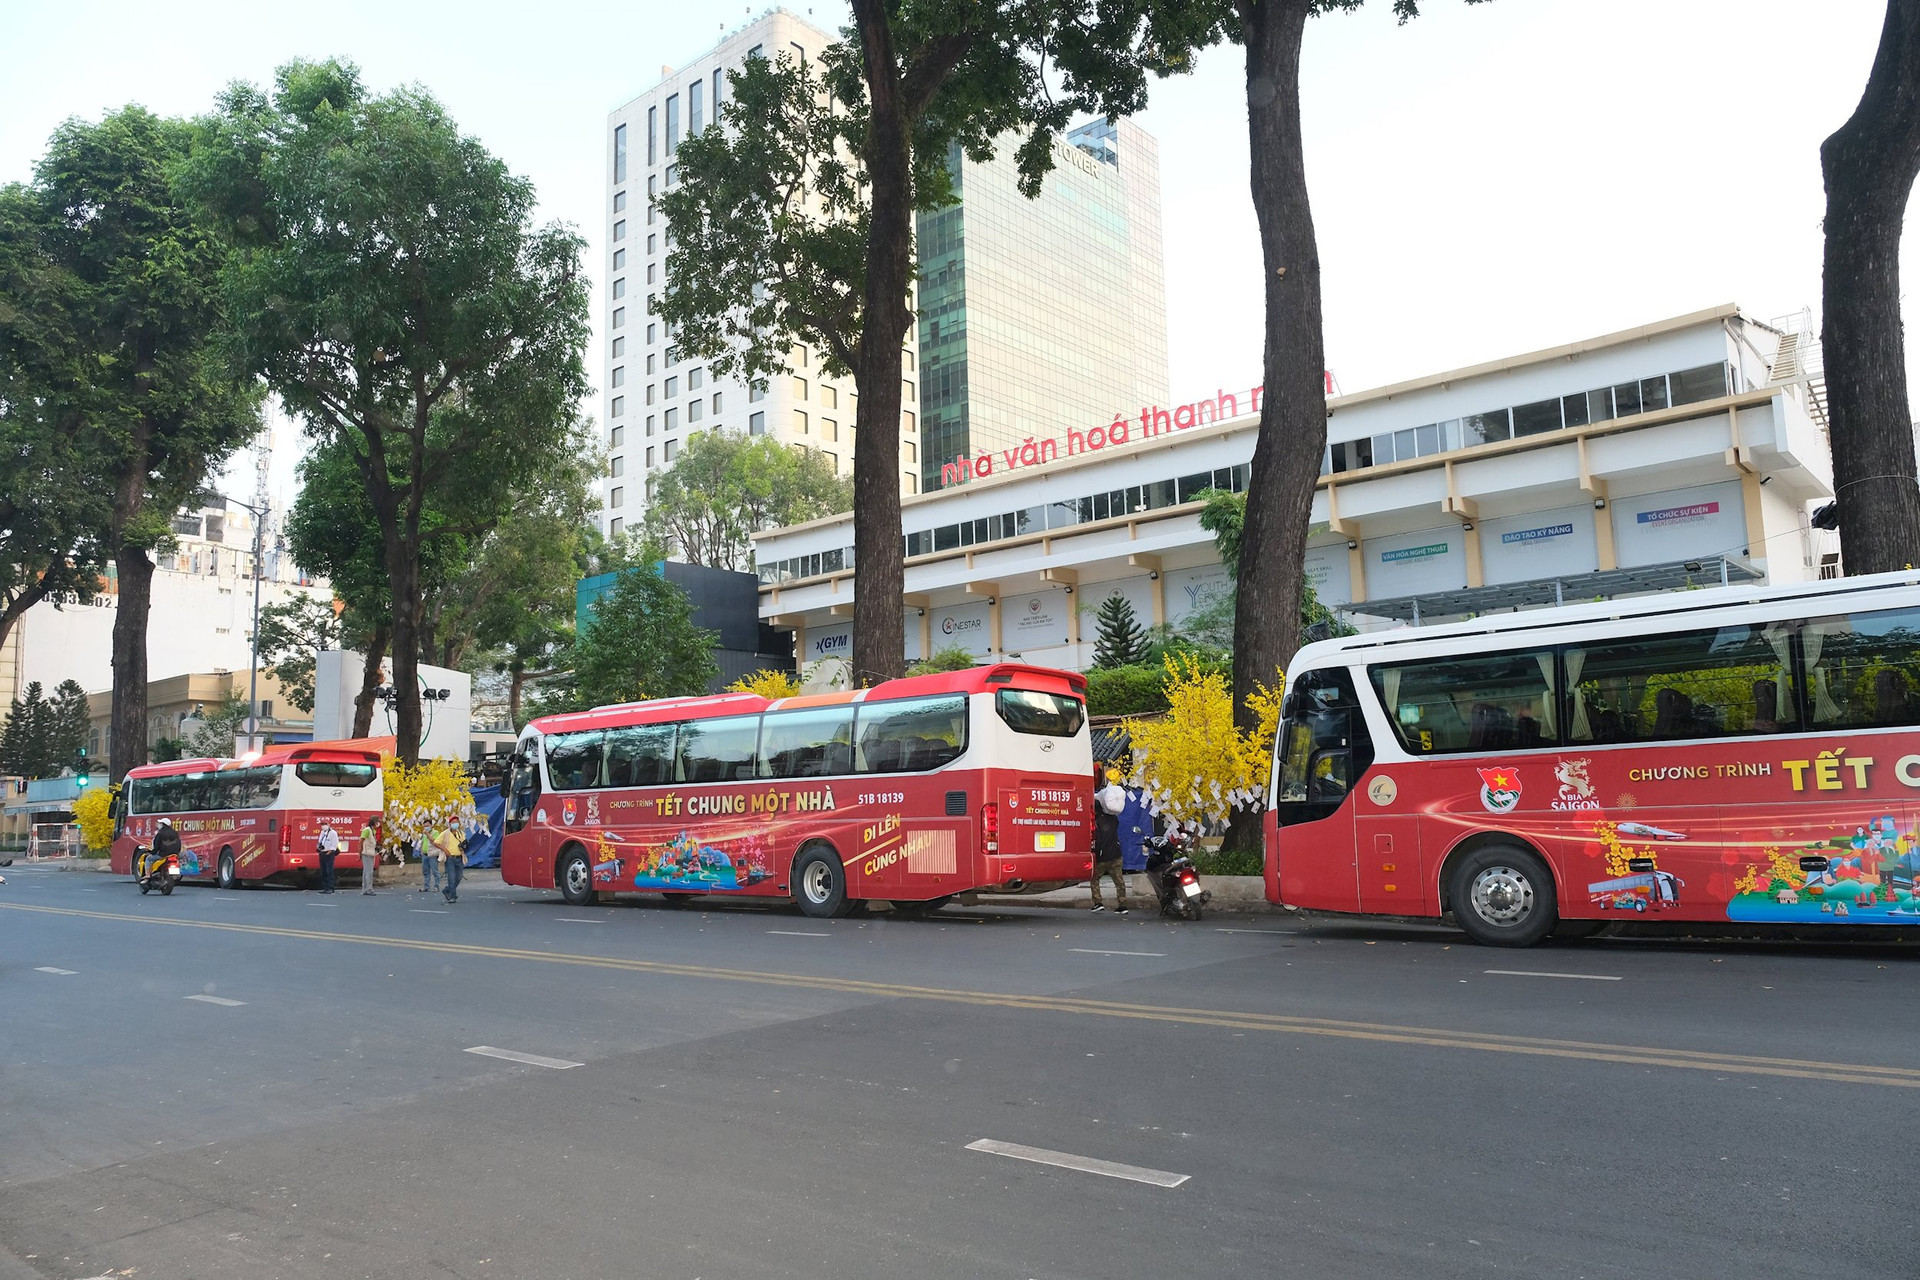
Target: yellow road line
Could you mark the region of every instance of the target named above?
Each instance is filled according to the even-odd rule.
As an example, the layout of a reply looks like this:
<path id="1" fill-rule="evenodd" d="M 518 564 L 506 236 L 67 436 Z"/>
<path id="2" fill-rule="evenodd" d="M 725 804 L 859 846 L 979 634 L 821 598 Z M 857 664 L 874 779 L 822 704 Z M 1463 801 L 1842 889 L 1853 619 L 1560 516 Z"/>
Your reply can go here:
<path id="1" fill-rule="evenodd" d="M 480 958 L 524 961 L 825 991 L 878 999 L 911 999 L 1004 1008 L 1545 1057 L 1920 1089 L 1920 1069 L 1719 1053 L 1648 1046 L 1526 1037 L 1490 1033 L 1221 1010 L 1193 1009 L 1057 996 L 937 988 L 814 975 L 720 968 L 667 962 L 217 921 L 204 921 L 0 902 L 2 910 L 403 949 Z"/>

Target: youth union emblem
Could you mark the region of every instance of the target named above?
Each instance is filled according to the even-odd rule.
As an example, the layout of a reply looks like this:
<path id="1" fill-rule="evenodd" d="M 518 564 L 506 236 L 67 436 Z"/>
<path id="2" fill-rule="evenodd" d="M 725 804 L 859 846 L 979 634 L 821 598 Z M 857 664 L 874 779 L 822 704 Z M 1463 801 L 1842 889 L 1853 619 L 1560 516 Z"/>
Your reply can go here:
<path id="1" fill-rule="evenodd" d="M 1521 782 L 1515 769 L 1505 766 L 1477 770 L 1482 782 L 1479 799 L 1488 813 L 1505 814 L 1516 808 L 1521 796 Z"/>

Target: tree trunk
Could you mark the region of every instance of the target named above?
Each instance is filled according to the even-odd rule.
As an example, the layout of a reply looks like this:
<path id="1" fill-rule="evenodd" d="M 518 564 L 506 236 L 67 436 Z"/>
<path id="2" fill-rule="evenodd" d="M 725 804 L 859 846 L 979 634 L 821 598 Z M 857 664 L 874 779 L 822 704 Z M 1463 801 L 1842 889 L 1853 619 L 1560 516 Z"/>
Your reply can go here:
<path id="1" fill-rule="evenodd" d="M 4 610 L 0 610 L 0 647 L 4 647 L 6 640 L 22 616 L 49 594 L 48 583 L 55 566 L 50 565 L 35 581 L 23 587 L 19 595 L 9 602 Z"/>
<path id="2" fill-rule="evenodd" d="M 911 124 L 907 117 L 885 0 L 854 0 L 853 9 L 860 32 L 870 105 L 866 161 L 873 191 L 861 333 L 854 373 L 859 394 L 854 455 L 855 590 L 852 664 L 855 683 L 865 685 L 904 675 L 904 590 L 899 453 L 902 389 L 902 344 L 913 317 L 906 300 L 914 278 Z"/>
<path id="3" fill-rule="evenodd" d="M 1862 99 L 1852 117 L 1821 145 L 1821 159 L 1827 194 L 1823 291 L 1823 340 L 1843 559 L 1849 574 L 1895 571 L 1920 561 L 1920 492 L 1907 390 L 1900 302 L 1899 251 L 1905 211 L 1920 164 L 1920 0 L 1890 0 L 1878 49 Z"/>
<path id="4" fill-rule="evenodd" d="M 1266 325 L 1261 417 L 1247 491 L 1237 576 L 1233 686 L 1235 727 L 1249 732 L 1258 721 L 1246 702 L 1259 684 L 1274 685 L 1299 643 L 1305 544 L 1326 436 L 1320 267 L 1304 168 L 1299 97 L 1299 61 L 1310 0 L 1245 0 L 1240 4 L 1246 41 L 1252 196 L 1262 240 Z M 1236 820 L 1229 831 L 1228 848 L 1250 848 L 1257 837 L 1258 821 Z"/>
<path id="5" fill-rule="evenodd" d="M 391 683 L 394 691 L 396 754 L 408 768 L 419 764 L 422 727 L 422 708 L 419 694 L 418 593 L 419 567 L 416 558 L 407 554 L 407 544 L 399 539 L 389 539 L 386 558 L 391 587 Z"/>
<path id="6" fill-rule="evenodd" d="M 363 664 L 361 688 L 355 699 L 354 738 L 363 738 L 370 736 L 376 692 L 380 684 L 380 670 L 388 645 L 388 629 L 382 626 L 374 629 L 367 644 Z"/>
<path id="7" fill-rule="evenodd" d="M 112 632 L 113 695 L 109 737 L 110 775 L 117 782 L 129 769 L 147 762 L 147 704 L 148 658 L 146 641 L 154 566 L 146 548 L 121 545 L 115 552 L 119 596 Z M 146 478 L 141 470 L 136 483 Z"/>

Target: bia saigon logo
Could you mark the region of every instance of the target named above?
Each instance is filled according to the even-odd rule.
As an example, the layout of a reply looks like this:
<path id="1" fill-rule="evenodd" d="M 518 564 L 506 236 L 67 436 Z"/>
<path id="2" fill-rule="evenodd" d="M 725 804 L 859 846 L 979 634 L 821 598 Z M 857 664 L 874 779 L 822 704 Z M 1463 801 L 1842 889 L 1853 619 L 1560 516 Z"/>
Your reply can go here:
<path id="1" fill-rule="evenodd" d="M 1482 782 L 1479 795 L 1483 807 L 1490 813 L 1507 814 L 1516 808 L 1521 796 L 1521 783 L 1516 770 L 1509 767 L 1496 767 L 1477 770 Z"/>
<path id="2" fill-rule="evenodd" d="M 1594 789 L 1589 777 L 1590 760 L 1586 758 L 1566 759 L 1556 766 L 1555 775 L 1559 785 L 1558 797 L 1552 804 L 1553 809 L 1563 811 L 1597 810 L 1601 807 L 1594 795 Z"/>

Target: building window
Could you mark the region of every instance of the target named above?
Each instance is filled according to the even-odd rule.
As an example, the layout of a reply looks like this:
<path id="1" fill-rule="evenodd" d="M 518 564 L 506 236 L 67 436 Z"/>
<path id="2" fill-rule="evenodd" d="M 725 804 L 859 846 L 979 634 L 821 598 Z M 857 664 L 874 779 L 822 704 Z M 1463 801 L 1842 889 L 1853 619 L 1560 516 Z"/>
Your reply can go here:
<path id="1" fill-rule="evenodd" d="M 615 517 L 610 520 L 609 529 L 610 536 L 615 537 L 621 536 L 624 526 L 624 520 L 620 517 Z"/>
<path id="2" fill-rule="evenodd" d="M 655 433 L 655 418 L 653 414 L 646 417 L 645 430 L 645 436 L 651 439 Z"/>
<path id="3" fill-rule="evenodd" d="M 793 394 L 799 400 L 804 401 L 808 399 L 808 383 L 806 379 L 796 376 L 793 380 Z"/>
<path id="4" fill-rule="evenodd" d="M 646 280 L 649 285 L 656 283 L 656 264 L 649 262 L 646 268 Z"/>
<path id="5" fill-rule="evenodd" d="M 668 97 L 666 104 L 666 124 L 665 153 L 668 158 L 675 154 L 679 133 L 680 107 L 678 94 Z"/>
<path id="6" fill-rule="evenodd" d="M 619 220 L 614 223 L 612 235 L 613 240 L 617 242 L 625 239 L 626 235 L 626 224 L 625 220 Z"/>
<path id="7" fill-rule="evenodd" d="M 655 446 L 648 446 L 646 449 L 646 466 L 650 469 L 656 465 L 655 450 Z"/>
<path id="8" fill-rule="evenodd" d="M 652 345 L 656 340 L 656 326 L 652 323 L 648 323 L 646 330 L 646 341 L 648 345 Z"/>
<path id="9" fill-rule="evenodd" d="M 671 368 L 675 367 L 680 361 L 681 357 L 677 348 L 669 346 L 665 352 L 666 367 Z M 670 331 L 667 336 L 671 337 Z"/>
<path id="10" fill-rule="evenodd" d="M 626 313 L 624 308 L 615 308 L 612 314 L 611 323 L 611 327 L 617 329 L 624 326 Z"/>
<path id="11" fill-rule="evenodd" d="M 759 58 L 763 58 L 763 46 L 757 45 L 750 48 L 746 56 L 748 59 Z"/>
<path id="12" fill-rule="evenodd" d="M 615 455 L 609 460 L 609 478 L 618 478 L 622 476 L 624 471 L 624 455 Z"/>
<path id="13" fill-rule="evenodd" d="M 702 130 L 704 126 L 704 81 L 696 80 L 687 86 L 688 104 L 688 128 L 689 136 Z"/>
<path id="14" fill-rule="evenodd" d="M 627 126 L 622 124 L 615 127 L 614 134 L 613 165 L 615 183 L 624 182 L 627 176 Z"/>
<path id="15" fill-rule="evenodd" d="M 624 425 L 620 425 L 612 428 L 609 433 L 609 442 L 612 447 L 620 447 L 624 442 Z"/>
<path id="16" fill-rule="evenodd" d="M 657 238 L 655 234 L 649 233 L 646 240 L 646 251 L 649 256 L 656 252 L 656 242 Z"/>
<path id="17" fill-rule="evenodd" d="M 902 442 L 902 448 L 906 461 L 911 462 L 917 462 L 917 447 L 913 441 Z"/>
<path id="18" fill-rule="evenodd" d="M 665 379 L 663 396 L 668 399 L 676 398 L 679 393 L 679 380 L 677 376 L 671 376 Z"/>
<path id="19" fill-rule="evenodd" d="M 613 207 L 614 212 L 621 212 L 625 210 L 627 203 L 627 193 L 623 190 L 615 193 Z"/>
<path id="20" fill-rule="evenodd" d="M 918 492 L 918 477 L 912 473 L 903 473 L 903 492 L 910 495 Z"/>
<path id="21" fill-rule="evenodd" d="M 903 411 L 902 418 L 903 424 L 903 428 L 906 432 L 913 433 L 917 431 L 917 423 L 915 414 L 910 411 Z"/>
<path id="22" fill-rule="evenodd" d="M 688 389 L 692 390 L 702 388 L 704 381 L 704 371 L 701 367 L 690 370 L 688 376 Z"/>
<path id="23" fill-rule="evenodd" d="M 611 417 L 619 417 L 624 415 L 624 396 L 615 396 L 611 402 L 609 413 Z"/>
<path id="24" fill-rule="evenodd" d="M 749 403 L 756 403 L 765 399 L 767 392 L 767 382 L 763 379 L 749 383 Z"/>
<path id="25" fill-rule="evenodd" d="M 656 372 L 656 357 L 653 353 L 649 353 L 646 358 L 646 370 L 649 376 Z"/>
<path id="26" fill-rule="evenodd" d="M 839 458 L 836 452 L 823 450 L 821 456 L 826 459 L 836 474 L 838 473 L 839 463 Z"/>
<path id="27" fill-rule="evenodd" d="M 807 368 L 809 364 L 809 352 L 805 345 L 794 347 L 792 354 L 792 359 L 795 366 L 799 368 Z"/>
<path id="28" fill-rule="evenodd" d="M 616 366 L 612 371 L 612 385 L 615 387 L 623 386 L 625 381 L 625 367 L 623 366 Z"/>
<path id="29" fill-rule="evenodd" d="M 749 416 L 749 434 L 753 436 L 765 435 L 765 412 L 755 412 Z"/>
<path id="30" fill-rule="evenodd" d="M 626 338 L 623 336 L 612 339 L 610 355 L 616 359 L 624 355 Z"/>
<path id="31" fill-rule="evenodd" d="M 687 419 L 689 423 L 700 421 L 704 415 L 704 402 L 699 399 L 694 399 L 687 406 Z"/>
<path id="32" fill-rule="evenodd" d="M 712 411 L 716 416 L 722 412 L 723 393 L 716 390 L 711 397 L 712 403 Z"/>
<path id="33" fill-rule="evenodd" d="M 665 171 L 665 186 L 670 189 L 677 184 L 677 178 L 678 172 L 677 165 L 669 164 Z"/>
<path id="34" fill-rule="evenodd" d="M 790 47 L 796 59 L 796 63 L 799 67 L 804 68 L 806 64 L 806 51 L 803 46 L 797 43 L 791 43 Z"/>
<path id="35" fill-rule="evenodd" d="M 806 434 L 808 430 L 808 420 L 806 412 L 795 410 L 794 415 L 794 430 L 800 434 Z"/>
<path id="36" fill-rule="evenodd" d="M 667 463 L 672 463 L 677 455 L 678 447 L 678 440 L 670 439 L 666 441 L 664 448 L 664 458 Z"/>
<path id="37" fill-rule="evenodd" d="M 652 405 L 655 401 L 655 393 L 657 384 L 648 383 L 645 394 L 645 404 Z"/>
<path id="38" fill-rule="evenodd" d="M 819 389 L 820 404 L 824 408 L 838 408 L 837 388 L 823 383 Z"/>
<path id="39" fill-rule="evenodd" d="M 647 164 L 651 166 L 656 163 L 657 107 L 648 107 Z"/>
<path id="40" fill-rule="evenodd" d="M 716 68 L 712 75 L 712 110 L 713 122 L 717 125 L 721 122 L 723 94 L 724 73 L 722 69 Z"/>
<path id="41" fill-rule="evenodd" d="M 822 439 L 829 441 L 838 441 L 837 424 L 834 420 L 822 417 L 820 421 L 820 434 Z"/>
<path id="42" fill-rule="evenodd" d="M 622 248 L 615 251 L 613 255 L 612 267 L 616 270 L 624 269 L 626 260 L 626 250 Z"/>
<path id="43" fill-rule="evenodd" d="M 622 508 L 624 497 L 624 488 L 616 485 L 609 490 L 608 503 L 609 508 Z"/>
<path id="44" fill-rule="evenodd" d="M 615 279 L 612 286 L 612 298 L 617 299 L 624 298 L 626 291 L 626 282 L 623 276 Z"/>
<path id="45" fill-rule="evenodd" d="M 909 349 L 903 348 L 902 354 L 903 366 L 903 372 L 907 372 L 912 373 L 915 369 L 915 360 L 914 353 Z"/>
<path id="46" fill-rule="evenodd" d="M 905 402 L 913 402 L 915 397 L 914 384 L 910 381 L 902 379 L 902 397 Z"/>
<path id="47" fill-rule="evenodd" d="M 664 420 L 663 431 L 669 434 L 678 429 L 678 410 L 674 408 L 669 408 L 664 411 Z"/>

